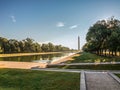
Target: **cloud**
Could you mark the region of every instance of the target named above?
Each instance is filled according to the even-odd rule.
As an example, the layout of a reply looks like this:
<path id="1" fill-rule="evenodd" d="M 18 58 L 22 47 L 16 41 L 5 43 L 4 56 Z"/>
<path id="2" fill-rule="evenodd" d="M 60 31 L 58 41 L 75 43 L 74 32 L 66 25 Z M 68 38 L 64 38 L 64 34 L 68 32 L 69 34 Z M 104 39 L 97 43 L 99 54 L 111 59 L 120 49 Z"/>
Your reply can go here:
<path id="1" fill-rule="evenodd" d="M 73 29 L 78 27 L 78 25 L 74 25 L 69 27 L 71 28 L 69 29 Z"/>
<path id="2" fill-rule="evenodd" d="M 63 22 L 59 22 L 55 25 L 58 27 L 64 27 L 64 23 Z"/>
<path id="3" fill-rule="evenodd" d="M 13 15 L 9 17 L 13 20 L 11 21 L 15 23 L 16 21 L 15 16 L 14 17 Z"/>

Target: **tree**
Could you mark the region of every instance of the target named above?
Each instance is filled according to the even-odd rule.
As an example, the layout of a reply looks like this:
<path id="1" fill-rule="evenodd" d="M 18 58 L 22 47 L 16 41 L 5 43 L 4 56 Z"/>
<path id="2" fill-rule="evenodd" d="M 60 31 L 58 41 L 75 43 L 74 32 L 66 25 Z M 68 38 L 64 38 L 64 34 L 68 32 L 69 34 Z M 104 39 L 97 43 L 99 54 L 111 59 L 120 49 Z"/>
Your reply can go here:
<path id="1" fill-rule="evenodd" d="M 10 48 L 9 52 L 16 53 L 20 52 L 21 51 L 19 46 L 19 42 L 18 41 L 14 39 L 10 39 L 9 42 Z"/>
<path id="2" fill-rule="evenodd" d="M 49 51 L 49 47 L 48 44 L 42 44 L 41 48 L 43 52 L 48 52 Z"/>
<path id="3" fill-rule="evenodd" d="M 106 55 L 106 51 L 109 51 L 109 55 L 112 50 L 112 55 L 114 51 L 115 55 L 117 55 L 117 53 L 120 49 L 120 21 L 116 19 L 115 19 L 112 17 L 111 19 L 98 21 L 92 26 L 90 27 L 86 36 L 86 41 L 88 42 L 84 45 L 83 50 L 89 51 L 92 52 L 97 52 L 97 54 L 102 55 L 104 51 L 105 55 Z"/>
<path id="4" fill-rule="evenodd" d="M 19 45 L 21 52 L 25 52 L 25 44 L 24 40 L 23 40 L 19 42 Z"/>
<path id="5" fill-rule="evenodd" d="M 5 53 L 9 50 L 8 45 L 8 39 L 0 37 L 0 41 L 1 53 Z"/>
<path id="6" fill-rule="evenodd" d="M 31 38 L 27 38 L 21 41 L 19 41 L 15 39 L 9 39 L 9 40 L 6 38 L 0 37 L 0 53 L 18 53 L 22 52 L 20 53 L 25 52 L 47 52 L 60 51 L 64 51 L 71 50 L 67 47 L 66 47 L 59 45 L 55 45 L 51 43 L 45 44 L 40 45 L 40 44 L 36 42 L 32 39 Z"/>
<path id="7" fill-rule="evenodd" d="M 36 42 L 35 45 L 35 52 L 41 52 L 42 51 L 41 48 L 40 44 Z"/>
<path id="8" fill-rule="evenodd" d="M 23 41 L 25 45 L 24 48 L 24 52 L 35 52 L 35 49 L 34 40 L 30 38 L 27 38 L 24 40 Z"/>
<path id="9" fill-rule="evenodd" d="M 52 43 L 48 43 L 49 48 L 49 52 L 51 52 L 55 51 L 55 47 Z"/>

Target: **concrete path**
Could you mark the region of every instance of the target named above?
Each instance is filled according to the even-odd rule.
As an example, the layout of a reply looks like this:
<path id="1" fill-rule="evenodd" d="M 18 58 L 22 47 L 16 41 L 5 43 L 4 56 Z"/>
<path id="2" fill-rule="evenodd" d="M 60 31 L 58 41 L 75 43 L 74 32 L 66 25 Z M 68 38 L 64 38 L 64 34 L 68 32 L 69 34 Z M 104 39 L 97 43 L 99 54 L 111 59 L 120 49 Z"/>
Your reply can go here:
<path id="1" fill-rule="evenodd" d="M 38 68 L 31 68 L 31 70 L 35 70 L 44 71 L 48 71 L 61 72 L 69 72 L 80 73 L 81 71 L 80 70 L 76 70 L 64 69 L 60 69 L 48 68 L 43 69 L 45 68 L 42 69 Z"/>
<path id="2" fill-rule="evenodd" d="M 114 77 L 108 74 L 108 73 L 94 72 L 86 72 L 85 75 L 86 86 L 86 90 L 120 90 L 120 82 L 119 82 L 113 78 Z"/>
<path id="3" fill-rule="evenodd" d="M 87 70 L 81 69 L 83 70 L 77 69 L 64 69 L 50 68 L 31 68 L 31 70 L 35 70 L 46 71 L 50 71 L 63 72 L 73 72 L 80 73 L 84 71 L 85 72 L 92 72 L 90 73 L 99 72 L 103 73 L 106 72 L 110 73 L 108 72 L 120 74 L 120 70 Z"/>

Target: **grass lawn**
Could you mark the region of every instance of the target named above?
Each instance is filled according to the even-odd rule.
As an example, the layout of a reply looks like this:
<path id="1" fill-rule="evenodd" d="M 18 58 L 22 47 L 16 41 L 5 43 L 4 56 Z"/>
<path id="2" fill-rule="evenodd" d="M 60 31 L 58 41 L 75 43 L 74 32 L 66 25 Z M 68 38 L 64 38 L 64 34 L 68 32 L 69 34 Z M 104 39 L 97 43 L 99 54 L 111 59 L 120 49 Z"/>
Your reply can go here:
<path id="1" fill-rule="evenodd" d="M 60 72 L 56 72 L 40 71 L 25 70 L 17 69 L 0 69 L 0 90 L 79 90 L 80 88 L 80 74 L 78 73 L 72 73 Z"/>
<path id="2" fill-rule="evenodd" d="M 98 56 L 98 55 L 85 52 L 80 53 L 80 56 L 73 57 L 74 60 L 66 62 L 69 63 L 87 63 L 100 62 L 120 62 L 120 57 L 110 57 Z"/>
<path id="3" fill-rule="evenodd" d="M 107 64 L 105 65 L 63 65 L 57 66 L 59 65 L 48 66 L 48 68 L 56 68 L 69 69 L 83 69 L 86 70 L 84 69 L 89 70 L 120 70 L 120 64 L 115 64 L 109 65 L 111 64 Z"/>
<path id="4" fill-rule="evenodd" d="M 120 79 L 120 74 L 114 74 L 117 75 Z"/>
<path id="5" fill-rule="evenodd" d="M 108 62 L 120 62 L 120 57 L 110 57 L 98 56 L 98 55 L 85 52 L 80 53 L 80 56 L 73 57 L 74 59 L 75 60 L 64 62 L 67 63 L 93 63 Z M 50 68 L 56 68 L 71 69 L 85 69 L 89 70 L 87 69 L 92 70 L 120 70 L 120 64 L 107 64 L 99 65 L 95 64 L 97 65 L 59 65 L 61 66 L 57 65 L 52 65 L 47 67 Z"/>
<path id="6" fill-rule="evenodd" d="M 65 66 L 65 68 L 70 69 L 81 69 L 94 70 L 120 70 L 120 64 L 115 64 L 117 65 L 112 64 L 114 65 L 106 64 L 108 65 L 85 65 L 79 66 L 81 65 L 76 66 L 72 65 L 73 66 Z"/>

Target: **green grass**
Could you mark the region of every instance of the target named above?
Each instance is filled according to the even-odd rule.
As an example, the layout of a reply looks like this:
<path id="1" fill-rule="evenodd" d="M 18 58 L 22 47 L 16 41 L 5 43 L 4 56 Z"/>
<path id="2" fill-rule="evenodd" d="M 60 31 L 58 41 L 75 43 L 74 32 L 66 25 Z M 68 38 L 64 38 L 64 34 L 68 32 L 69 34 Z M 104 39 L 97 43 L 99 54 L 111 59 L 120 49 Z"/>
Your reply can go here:
<path id="1" fill-rule="evenodd" d="M 85 52 L 83 52 L 79 54 L 81 55 L 79 56 L 73 57 L 74 60 L 65 62 L 66 63 L 93 63 L 108 62 L 120 62 L 120 57 L 110 57 L 98 56 L 98 55 Z M 55 68 L 70 69 L 82 69 L 97 70 L 120 70 L 120 64 L 107 64 L 99 65 L 95 64 L 97 65 L 64 65 L 58 66 L 60 65 L 52 65 L 47 67 L 50 68 Z"/>
<path id="2" fill-rule="evenodd" d="M 109 64 L 105 64 L 107 65 L 63 65 L 57 66 L 59 65 L 52 65 L 47 67 L 50 68 L 55 68 L 68 69 L 82 69 L 86 70 L 84 69 L 89 70 L 120 70 L 120 64 L 111 64 L 113 65 Z"/>
<path id="3" fill-rule="evenodd" d="M 117 76 L 120 78 L 120 74 L 114 74 Z"/>
<path id="4" fill-rule="evenodd" d="M 56 72 L 40 71 L 25 70 L 15 69 L 0 69 L 0 90 L 79 90 L 80 88 L 79 89 L 80 81 L 80 77 L 79 73 L 72 73 L 60 72 Z"/>
<path id="5" fill-rule="evenodd" d="M 113 64 L 113 65 L 108 64 L 106 65 L 85 65 L 79 66 L 81 65 L 75 66 L 76 65 L 69 66 L 65 66 L 65 68 L 70 69 L 81 69 L 94 70 L 120 70 L 120 65 L 118 63 L 117 65 Z"/>
<path id="6" fill-rule="evenodd" d="M 87 63 L 100 62 L 120 62 L 120 57 L 110 57 L 98 56 L 98 55 L 85 52 L 80 53 L 80 56 L 73 57 L 74 60 L 66 62 L 69 63 Z"/>

